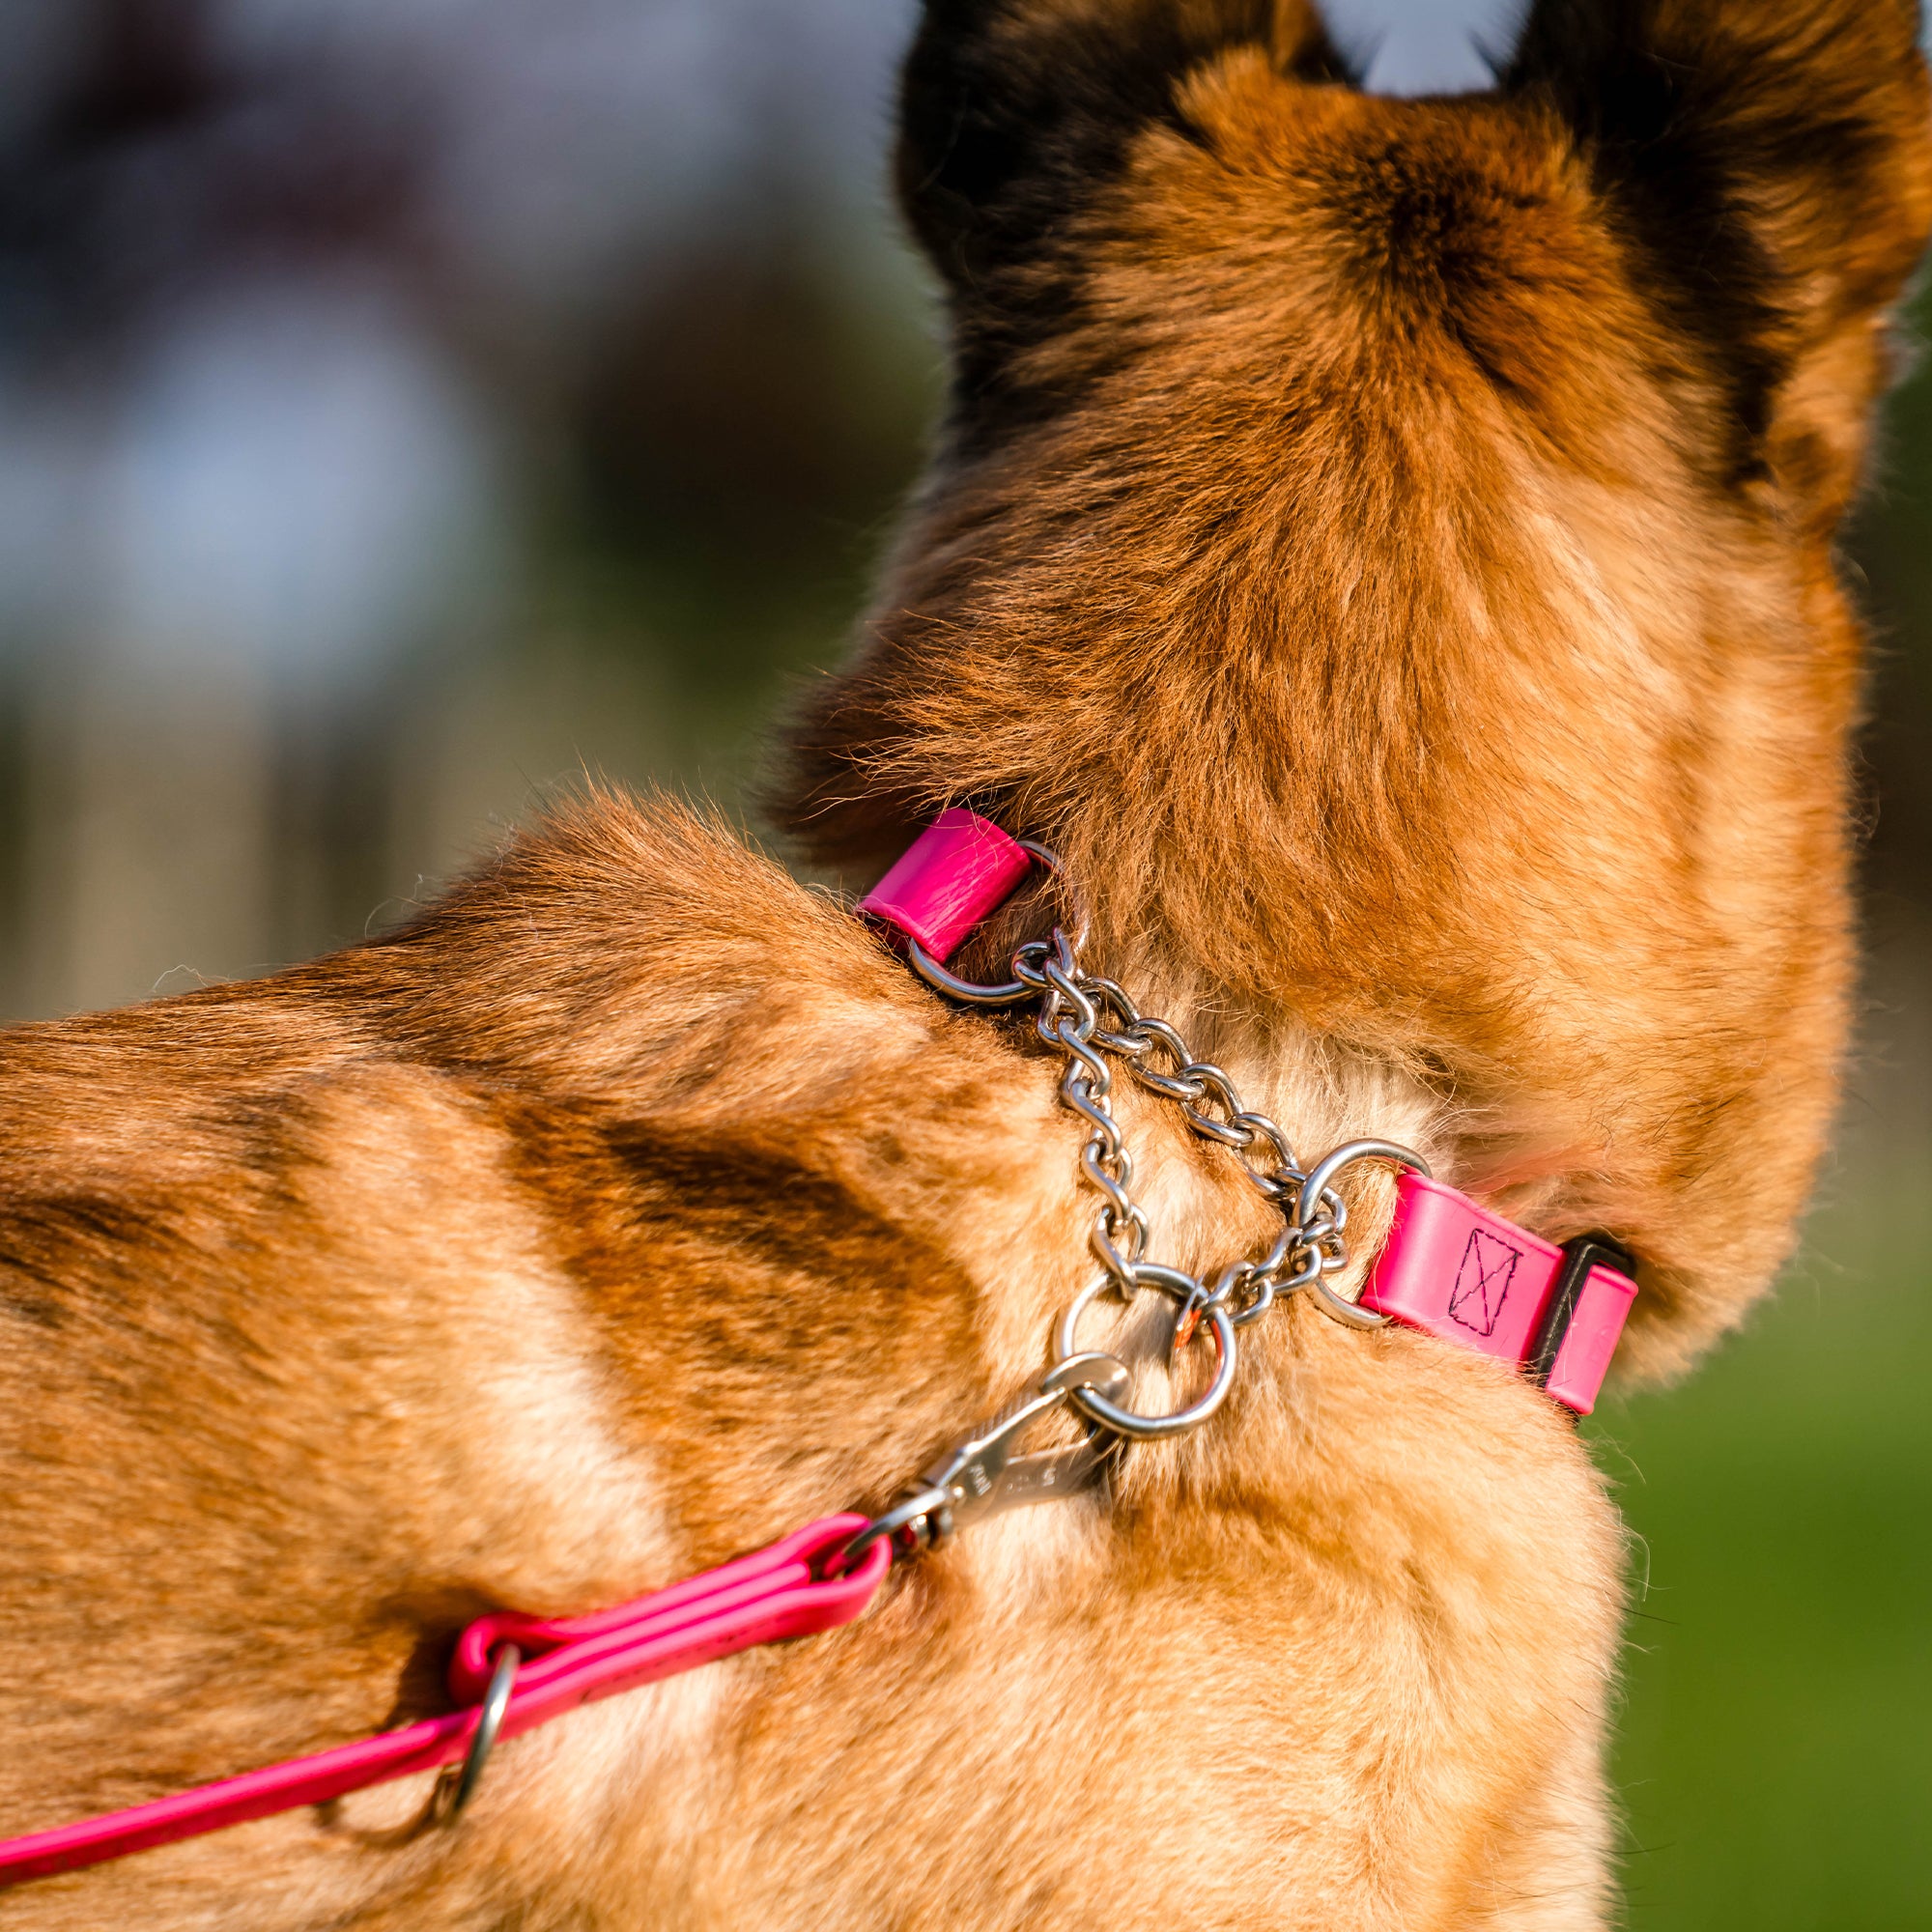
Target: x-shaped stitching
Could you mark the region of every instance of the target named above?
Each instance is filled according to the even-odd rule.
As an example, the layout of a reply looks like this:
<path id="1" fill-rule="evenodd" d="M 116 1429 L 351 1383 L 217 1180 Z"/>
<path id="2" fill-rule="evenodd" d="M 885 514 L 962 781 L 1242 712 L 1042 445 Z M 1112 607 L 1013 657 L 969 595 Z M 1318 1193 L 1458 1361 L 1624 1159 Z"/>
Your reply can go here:
<path id="1" fill-rule="evenodd" d="M 1480 1230 L 1472 1230 L 1447 1310 L 1452 1321 L 1485 1338 L 1494 1331 L 1521 1251 Z"/>

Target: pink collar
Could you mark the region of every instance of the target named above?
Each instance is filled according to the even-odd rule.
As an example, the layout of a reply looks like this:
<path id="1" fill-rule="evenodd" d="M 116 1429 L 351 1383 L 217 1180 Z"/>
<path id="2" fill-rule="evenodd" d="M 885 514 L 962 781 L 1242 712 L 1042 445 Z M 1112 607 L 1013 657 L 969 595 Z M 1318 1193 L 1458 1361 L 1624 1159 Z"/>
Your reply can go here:
<path id="1" fill-rule="evenodd" d="M 1442 1183 L 1406 1171 L 1399 1179 L 1396 1216 L 1361 1298 L 1361 1306 L 1416 1329 L 1522 1369 L 1555 1400 L 1578 1414 L 1590 1413 L 1637 1292 L 1628 1253 L 1605 1236 L 1584 1236 L 1558 1247 Z M 963 808 L 945 810 L 860 902 L 858 910 L 944 966 L 973 930 L 1012 894 L 1033 865 L 1029 851 L 997 826 Z"/>

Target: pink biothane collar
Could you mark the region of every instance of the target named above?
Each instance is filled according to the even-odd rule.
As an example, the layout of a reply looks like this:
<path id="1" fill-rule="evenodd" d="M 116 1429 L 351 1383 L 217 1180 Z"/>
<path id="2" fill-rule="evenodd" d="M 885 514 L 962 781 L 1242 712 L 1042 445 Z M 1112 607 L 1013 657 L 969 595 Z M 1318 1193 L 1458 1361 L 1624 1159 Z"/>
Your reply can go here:
<path id="1" fill-rule="evenodd" d="M 1592 1410 L 1637 1291 L 1621 1249 L 1598 1236 L 1557 1246 L 1503 1218 L 1452 1187 L 1410 1172 L 1399 1179 L 1396 1216 L 1361 1297 L 1361 1306 L 1415 1329 L 1520 1368 L 1561 1405 L 1581 1415 Z M 1034 864 L 1027 850 L 1000 827 L 961 807 L 944 810 L 860 902 L 858 910 L 945 964 L 971 932 L 1010 895 Z"/>

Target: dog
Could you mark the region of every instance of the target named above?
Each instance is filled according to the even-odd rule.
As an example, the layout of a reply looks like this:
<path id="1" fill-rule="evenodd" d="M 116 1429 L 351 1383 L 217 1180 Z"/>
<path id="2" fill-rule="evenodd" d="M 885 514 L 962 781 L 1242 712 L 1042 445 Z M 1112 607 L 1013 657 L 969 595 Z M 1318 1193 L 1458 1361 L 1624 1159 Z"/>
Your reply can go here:
<path id="1" fill-rule="evenodd" d="M 1607 1230 L 1641 1264 L 1619 1374 L 1667 1378 L 1740 1317 L 1783 1258 L 1832 1115 L 1852 967 L 1847 765 L 1861 643 L 1832 553 L 1895 355 L 1889 317 L 1932 224 L 1932 128 L 1916 6 L 1893 0 L 1537 0 L 1491 93 L 1413 101 L 1366 96 L 1306 0 L 928 0 L 903 75 L 897 185 L 951 306 L 954 374 L 943 429 L 851 664 L 809 696 L 771 800 L 801 862 L 863 884 L 954 804 L 1050 846 L 1062 865 L 982 926 L 958 970 L 983 976 L 1083 898 L 1086 953 L 1309 1149 L 1378 1135 L 1551 1241 Z M 1053 1321 L 1093 1274 L 1080 1122 L 1058 1101 L 1062 1065 L 1023 1021 L 941 999 L 851 910 L 691 809 L 597 792 L 557 810 L 397 931 L 283 974 L 8 1035 L 0 1169 L 2 1833 L 32 1833 L 438 1713 L 455 1634 L 490 1610 L 570 1616 L 640 1594 L 852 1503 L 880 1510 L 946 1440 L 1038 1380 Z M 1568 1417 L 1511 1367 L 1398 1326 L 1361 1333 L 1294 1294 L 1248 1328 L 1223 1409 L 1183 1440 L 1137 1445 L 1098 1489 L 972 1526 L 897 1570 L 863 1621 L 602 1702 L 501 1747 L 461 1818 L 425 1824 L 426 1775 L 0 1893 L 9 1928 L 435 1928 L 1287 1926 L 1556 1932 L 1606 1923 L 1615 1826 L 1603 1762 L 1626 1570 L 1618 1518 Z M 1266 1249 L 1282 1216 L 1174 1107 L 1122 1082 L 1117 1110 L 1160 1257 L 1196 1273 Z M 1392 1214 L 1386 1169 L 1346 1179 L 1352 1293 Z M 1135 1369 L 1142 1404 L 1185 1400 L 1199 1373 L 1156 1350 Z"/>

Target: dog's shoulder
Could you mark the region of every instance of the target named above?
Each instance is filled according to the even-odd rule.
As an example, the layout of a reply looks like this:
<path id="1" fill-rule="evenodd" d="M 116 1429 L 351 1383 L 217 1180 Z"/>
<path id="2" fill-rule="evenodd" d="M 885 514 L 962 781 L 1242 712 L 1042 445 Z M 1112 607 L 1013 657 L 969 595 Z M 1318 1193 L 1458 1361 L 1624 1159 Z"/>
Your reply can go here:
<path id="1" fill-rule="evenodd" d="M 638 1109 L 686 1105 L 708 1094 L 721 1105 L 781 1104 L 791 1084 L 824 1086 L 857 1062 L 911 1050 L 944 1030 L 942 1010 L 832 894 L 804 886 L 720 819 L 675 803 L 599 791 L 555 809 L 409 925 L 384 940 L 326 961 L 312 982 L 319 997 L 355 1014 L 396 1049 L 450 1067 Z"/>
<path id="2" fill-rule="evenodd" d="M 488 1247 L 499 1271 L 560 1270 L 620 1327 L 639 1314 L 638 1286 L 695 1294 L 705 1281 L 765 1282 L 792 1338 L 846 1321 L 850 1282 L 947 1282 L 963 1307 L 1000 1242 L 1016 1243 L 1050 1173 L 1061 1195 L 1074 1129 L 1054 1105 L 1051 1068 L 1017 1035 L 937 1000 L 832 895 L 803 886 L 718 821 L 682 807 L 597 793 L 554 811 L 396 932 L 288 972 L 123 1010 L 16 1030 L 0 1042 L 0 1306 L 49 1335 L 112 1304 L 145 1321 L 224 1307 L 235 1285 L 294 1311 L 313 1278 L 316 1309 L 343 1307 L 333 1257 L 351 1249 L 392 1319 L 418 1293 L 436 1308 L 455 1293 L 418 1255 L 425 1228 L 469 1252 L 493 1217 L 505 1225 Z"/>
<path id="3" fill-rule="evenodd" d="M 29 1577 L 67 1575 L 97 1631 L 133 1627 L 156 1591 L 198 1605 L 181 1640 L 242 1709 L 271 1704 L 273 1662 L 300 1637 L 302 1699 L 249 1746 L 268 1756 L 389 1721 L 399 1674 L 489 1603 L 585 1609 L 890 1485 L 1018 1371 L 1001 1350 L 1033 1358 L 1061 1278 L 1034 1281 L 1035 1245 L 1080 1254 L 1069 1137 L 1045 1059 L 928 993 L 845 908 L 694 811 L 600 796 L 553 813 L 398 931 L 285 974 L 14 1032 L 0 1050 L 0 1450 L 37 1471 L 32 1508 L 10 1520 L 0 1596 L 22 1606 L 0 1635 L 39 1655 L 75 1644 L 73 1596 L 29 1589 Z M 36 1785 L 0 1783 L 0 1830 L 146 1797 L 235 1767 L 217 1712 L 158 1769 L 107 1742 L 137 1686 L 103 1677 L 98 1698 L 76 1699 Z M 987 1283 L 1016 1271 L 1024 1285 L 1007 1335 L 984 1336 Z"/>
<path id="4" fill-rule="evenodd" d="M 677 804 L 599 791 L 557 807 L 394 931 L 299 967 L 113 1011 L 21 1027 L 0 1036 L 0 1081 L 14 1101 L 0 1125 L 0 1177 L 51 1160 L 67 1175 L 98 1156 L 114 1164 L 165 1144 L 183 1151 L 203 1127 L 254 1121 L 272 1096 L 353 1081 L 394 1095 L 407 1084 L 371 1073 L 374 1066 L 414 1067 L 487 1088 L 656 1110 L 711 1094 L 723 1105 L 781 1104 L 788 1081 L 826 1086 L 858 1062 L 930 1046 L 948 1029 L 942 1009 L 831 894 L 803 886 L 718 819 Z"/>

